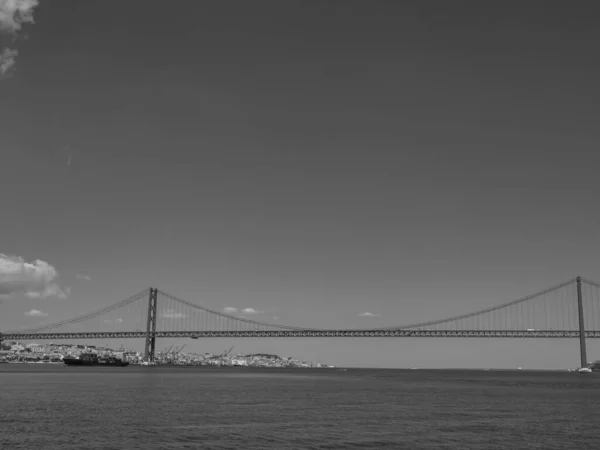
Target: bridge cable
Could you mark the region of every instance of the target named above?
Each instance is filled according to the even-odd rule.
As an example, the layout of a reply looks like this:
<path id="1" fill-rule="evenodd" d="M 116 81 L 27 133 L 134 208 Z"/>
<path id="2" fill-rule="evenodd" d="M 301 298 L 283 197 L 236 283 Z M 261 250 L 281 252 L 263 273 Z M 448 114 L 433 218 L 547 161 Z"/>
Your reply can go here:
<path id="1" fill-rule="evenodd" d="M 595 281 L 588 280 L 584 278 L 582 278 L 582 282 L 595 287 L 600 288 L 600 283 L 594 282 Z"/>
<path id="2" fill-rule="evenodd" d="M 77 323 L 112 311 L 118 309 L 142 298 L 148 294 L 148 289 L 145 290 L 128 298 L 90 313 L 85 314 L 74 318 L 46 325 L 45 326 L 33 329 L 13 331 L 2 333 L 5 334 L 38 333 L 69 324 Z"/>
<path id="3" fill-rule="evenodd" d="M 249 319 L 244 318 L 240 318 L 235 316 L 220 312 L 209 308 L 203 307 L 171 295 L 159 290 L 158 292 L 164 296 L 174 301 L 179 302 L 193 308 L 206 312 L 210 313 L 219 317 L 227 319 L 231 319 L 238 322 L 243 322 L 248 323 L 253 325 L 264 326 L 281 329 L 296 330 L 310 330 L 306 328 L 271 324 L 265 322 L 261 322 Z"/>
<path id="4" fill-rule="evenodd" d="M 417 328 L 440 324 L 455 321 L 466 318 L 495 311 L 515 305 L 521 304 L 536 297 L 547 294 L 560 289 L 574 283 L 575 278 L 552 287 L 524 297 L 496 306 L 480 310 L 472 313 L 468 313 L 444 319 L 435 320 L 397 327 L 387 327 L 381 329 L 395 329 L 399 330 L 413 328 Z"/>

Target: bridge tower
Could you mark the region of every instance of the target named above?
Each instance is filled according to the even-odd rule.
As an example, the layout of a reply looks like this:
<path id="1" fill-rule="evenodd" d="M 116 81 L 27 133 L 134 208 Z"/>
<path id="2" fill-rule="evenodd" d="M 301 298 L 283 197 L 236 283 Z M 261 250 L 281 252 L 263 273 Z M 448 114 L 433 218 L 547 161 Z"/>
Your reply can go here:
<path id="1" fill-rule="evenodd" d="M 157 312 L 157 296 L 158 290 L 154 288 L 150 288 L 149 293 L 149 298 L 147 324 L 144 361 L 153 362 L 155 358 L 155 340 Z"/>
<path id="2" fill-rule="evenodd" d="M 588 363 L 587 361 L 586 342 L 585 337 L 584 314 L 583 305 L 582 290 L 582 286 L 581 284 L 582 280 L 579 275 L 576 279 L 577 299 L 578 311 L 579 333 L 580 347 L 580 351 L 581 367 L 587 367 Z"/>

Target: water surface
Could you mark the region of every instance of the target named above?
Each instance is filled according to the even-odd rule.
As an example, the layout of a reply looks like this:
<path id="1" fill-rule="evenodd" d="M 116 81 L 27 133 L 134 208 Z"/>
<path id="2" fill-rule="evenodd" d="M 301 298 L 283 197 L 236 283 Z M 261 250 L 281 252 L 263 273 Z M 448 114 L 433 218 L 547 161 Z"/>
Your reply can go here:
<path id="1" fill-rule="evenodd" d="M 0 448 L 13 449 L 336 449 L 544 449 L 600 449 L 600 374 L 581 374 L 562 372 L 467 371 L 449 370 L 284 369 L 115 367 L 75 367 L 1 364 L 0 369 Z"/>

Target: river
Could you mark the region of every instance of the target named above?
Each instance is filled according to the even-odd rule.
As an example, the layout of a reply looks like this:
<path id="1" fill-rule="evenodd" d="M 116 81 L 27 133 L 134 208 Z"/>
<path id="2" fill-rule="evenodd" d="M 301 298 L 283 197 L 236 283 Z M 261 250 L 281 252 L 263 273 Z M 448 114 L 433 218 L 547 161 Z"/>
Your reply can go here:
<path id="1" fill-rule="evenodd" d="M 582 374 L 563 372 L 359 369 L 283 369 L 148 367 L 68 367 L 48 365 L 0 364 L 0 449 L 359 449 L 544 449 L 600 449 L 600 374 Z"/>

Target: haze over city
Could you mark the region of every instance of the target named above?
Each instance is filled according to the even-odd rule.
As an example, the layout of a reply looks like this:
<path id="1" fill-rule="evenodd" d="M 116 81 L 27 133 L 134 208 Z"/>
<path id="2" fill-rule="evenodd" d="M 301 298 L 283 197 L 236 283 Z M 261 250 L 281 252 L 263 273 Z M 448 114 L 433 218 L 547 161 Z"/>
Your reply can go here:
<path id="1" fill-rule="evenodd" d="M 0 1 L 0 158 L 2 170 L 0 237 L 0 333 L 59 321 L 114 303 L 151 286 L 197 304 L 267 322 L 314 328 L 378 328 L 444 318 L 510 301 L 580 275 L 600 282 L 598 208 L 598 112 L 600 68 L 596 57 L 600 34 L 593 11 L 536 3 L 425 2 L 295 1 L 179 1 L 177 10 L 166 9 L 163 1 Z M 340 366 L 379 367 L 438 367 L 561 368 L 578 366 L 577 339 L 356 339 L 228 339 L 159 341 L 158 346 L 187 342 L 187 350 L 220 351 L 235 345 L 236 352 L 278 354 Z M 104 341 L 103 345 L 142 348 L 142 340 Z M 600 359 L 600 346 L 589 339 L 589 360 Z"/>

